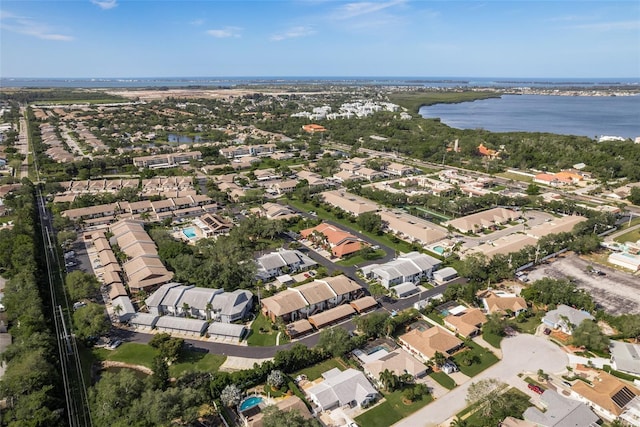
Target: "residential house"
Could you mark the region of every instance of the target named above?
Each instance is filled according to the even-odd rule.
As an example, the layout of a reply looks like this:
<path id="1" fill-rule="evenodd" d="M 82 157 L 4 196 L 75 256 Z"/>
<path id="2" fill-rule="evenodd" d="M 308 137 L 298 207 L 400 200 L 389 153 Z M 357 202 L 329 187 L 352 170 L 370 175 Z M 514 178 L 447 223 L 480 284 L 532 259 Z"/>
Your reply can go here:
<path id="1" fill-rule="evenodd" d="M 303 230 L 300 233 L 302 237 L 331 252 L 333 256 L 340 258 L 354 253 L 358 251 L 368 244 L 352 234 L 342 230 L 335 226 L 327 223 L 322 223 L 315 227 Z"/>
<path id="2" fill-rule="evenodd" d="M 278 195 L 287 194 L 293 192 L 296 188 L 298 184 L 298 180 L 289 179 L 287 180 L 282 180 L 274 183 L 269 187 L 276 191 Z"/>
<path id="3" fill-rule="evenodd" d="M 484 308 L 487 313 L 492 314 L 496 313 L 503 314 L 510 314 L 516 316 L 527 310 L 527 304 L 525 299 L 514 294 L 507 293 L 502 291 L 491 290 L 484 293 L 481 297 Z"/>
<path id="4" fill-rule="evenodd" d="M 581 324 L 584 320 L 596 320 L 593 316 L 586 311 L 578 310 L 563 304 L 561 304 L 554 310 L 549 311 L 542 319 L 542 323 L 554 329 L 558 329 L 571 336 L 573 329 Z"/>
<path id="5" fill-rule="evenodd" d="M 343 275 L 313 281 L 309 283 L 282 291 L 273 296 L 261 300 L 263 313 L 274 322 L 280 317 L 286 323 L 311 316 L 320 312 L 357 299 L 363 296 L 363 288 L 356 282 Z"/>
<path id="6" fill-rule="evenodd" d="M 382 385 L 380 382 L 380 373 L 388 370 L 398 376 L 409 374 L 415 379 L 422 377 L 427 373 L 427 366 L 423 363 L 419 361 L 402 348 L 389 352 L 384 351 L 384 355 L 376 360 L 373 360 L 363 364 L 364 373 L 381 387 Z"/>
<path id="7" fill-rule="evenodd" d="M 433 280 L 437 285 L 441 285 L 457 278 L 458 277 L 458 273 L 454 268 L 450 267 L 446 267 L 433 272 Z"/>
<path id="8" fill-rule="evenodd" d="M 324 202 L 341 209 L 355 216 L 358 216 L 363 213 L 368 212 L 376 212 L 380 207 L 375 203 L 369 200 L 341 190 L 333 190 L 321 193 Z"/>
<path id="9" fill-rule="evenodd" d="M 229 323 L 241 320 L 248 315 L 253 305 L 253 295 L 250 291 L 244 290 L 233 290 L 235 291 L 221 293 L 216 295 L 212 302 L 213 316 L 214 320 L 225 323 Z"/>
<path id="10" fill-rule="evenodd" d="M 416 325 L 408 332 L 398 337 L 401 346 L 407 350 L 411 354 L 418 357 L 426 363 L 438 352 L 446 356 L 450 355 L 463 346 L 463 341 L 459 339 L 450 332 L 439 326 L 433 326 L 421 322 Z"/>
<path id="11" fill-rule="evenodd" d="M 567 398 L 553 390 L 549 389 L 544 391 L 540 397 L 544 410 L 541 410 L 534 406 L 525 410 L 523 417 L 525 420 L 531 422 L 540 427 L 567 427 L 571 426 L 590 427 L 600 427 L 600 418 L 592 412 L 586 404 L 579 401 Z"/>
<path id="12" fill-rule="evenodd" d="M 261 256 L 256 260 L 258 267 L 257 276 L 263 280 L 268 280 L 286 273 L 294 273 L 314 267 L 318 264 L 307 256 L 296 250 L 288 250 L 280 248 L 277 252 L 269 253 Z"/>
<path id="13" fill-rule="evenodd" d="M 194 220 L 194 224 L 202 231 L 205 237 L 210 237 L 222 234 L 228 233 L 233 227 L 234 224 L 230 221 L 216 214 L 212 213 L 205 213 L 205 214 Z"/>
<path id="14" fill-rule="evenodd" d="M 308 133 L 325 132 L 326 130 L 327 129 L 323 126 L 316 124 L 308 124 L 302 126 L 303 131 L 307 132 Z"/>
<path id="15" fill-rule="evenodd" d="M 459 307 L 448 311 L 451 313 L 444 318 L 444 325 L 465 338 L 469 338 L 479 334 L 481 331 L 482 325 L 487 322 L 487 318 L 482 311 L 476 308 L 468 308 L 460 306 L 461 309 L 455 310 Z"/>
<path id="16" fill-rule="evenodd" d="M 263 216 L 268 219 L 277 220 L 284 220 L 299 216 L 299 214 L 295 212 L 286 206 L 275 203 L 269 202 L 265 202 L 262 206 L 258 208 L 252 209 L 252 211 L 257 213 L 258 216 Z"/>
<path id="17" fill-rule="evenodd" d="M 499 225 L 501 225 L 517 219 L 520 217 L 520 213 L 507 208 L 494 208 L 489 210 L 466 216 L 445 222 L 444 225 L 453 227 L 463 233 L 475 233 L 484 229 L 492 229 Z"/>
<path id="18" fill-rule="evenodd" d="M 350 368 L 344 371 L 334 368 L 322 374 L 324 381 L 305 390 L 309 398 L 318 408 L 318 412 L 348 405 L 352 407 L 365 407 L 377 399 L 378 395 L 376 390 L 367 379 L 363 373 L 358 370 Z"/>
<path id="19" fill-rule="evenodd" d="M 581 381 L 576 381 L 570 389 L 571 397 L 587 404 L 600 416 L 608 421 L 612 421 L 617 418 L 623 416 L 626 410 L 635 411 L 640 393 L 639 389 L 603 371 L 592 371 L 595 375 L 592 377 L 591 384 Z"/>
<path id="20" fill-rule="evenodd" d="M 610 341 L 610 350 L 612 366 L 617 370 L 625 372 L 636 376 L 640 376 L 640 344 L 629 343 L 620 341 Z"/>
<path id="21" fill-rule="evenodd" d="M 414 169 L 413 167 L 394 162 L 387 164 L 385 171 L 388 175 L 400 176 L 404 176 L 413 173 Z"/>
<path id="22" fill-rule="evenodd" d="M 297 176 L 299 180 L 306 180 L 310 189 L 315 190 L 321 189 L 326 187 L 330 184 L 327 180 L 320 175 L 316 173 L 304 170 L 302 170 L 297 172 Z"/>
<path id="23" fill-rule="evenodd" d="M 533 182 L 553 187 L 557 187 L 564 186 L 572 184 L 572 180 L 568 178 L 559 177 L 555 174 L 543 173 L 534 175 Z"/>
<path id="24" fill-rule="evenodd" d="M 384 210 L 378 212 L 386 229 L 399 235 L 400 238 L 413 242 L 417 242 L 423 245 L 429 245 L 445 238 L 447 234 L 432 223 L 400 211 Z"/>
<path id="25" fill-rule="evenodd" d="M 197 151 L 193 151 L 191 152 L 182 152 L 138 157 L 132 158 L 134 166 L 142 168 L 143 167 L 148 167 L 153 169 L 158 168 L 165 168 L 177 166 L 183 164 L 189 163 L 190 160 L 200 160 L 202 156 L 201 152 Z"/>
<path id="26" fill-rule="evenodd" d="M 431 279 L 435 269 L 441 265 L 441 261 L 428 255 L 417 252 L 410 252 L 382 265 L 372 265 L 368 268 L 363 270 L 367 278 L 372 278 L 378 280 L 384 287 L 389 288 L 405 282 L 417 283 L 424 279 Z"/>

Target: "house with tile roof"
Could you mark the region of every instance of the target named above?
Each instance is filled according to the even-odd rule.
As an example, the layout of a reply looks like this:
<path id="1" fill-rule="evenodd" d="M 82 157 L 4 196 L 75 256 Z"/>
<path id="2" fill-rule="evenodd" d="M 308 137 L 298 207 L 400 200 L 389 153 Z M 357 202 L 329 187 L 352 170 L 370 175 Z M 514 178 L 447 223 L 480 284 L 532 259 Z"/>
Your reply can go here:
<path id="1" fill-rule="evenodd" d="M 471 232 L 475 233 L 484 229 L 490 229 L 517 219 L 520 217 L 520 213 L 509 209 L 498 207 L 445 222 L 443 225 L 447 226 L 451 226 L 463 233 Z"/>
<path id="2" fill-rule="evenodd" d="M 487 322 L 487 318 L 482 311 L 476 308 L 466 308 L 462 311 L 450 314 L 443 319 L 444 325 L 458 334 L 465 338 L 472 337 L 479 334 L 481 331 L 482 325 Z"/>
<path id="3" fill-rule="evenodd" d="M 257 276 L 263 280 L 268 280 L 286 273 L 295 273 L 310 269 L 318 264 L 298 250 L 289 250 L 281 248 L 278 251 L 265 254 L 257 258 L 256 262 L 258 267 Z"/>
<path id="4" fill-rule="evenodd" d="M 340 190 L 333 190 L 321 193 L 324 202 L 341 209 L 355 216 L 359 215 L 366 212 L 376 212 L 380 207 L 375 203 L 362 197 Z"/>
<path id="5" fill-rule="evenodd" d="M 427 366 L 412 356 L 405 350 L 400 348 L 390 352 L 383 351 L 385 354 L 381 357 L 363 364 L 363 368 L 366 375 L 379 385 L 382 386 L 379 381 L 381 372 L 388 370 L 398 376 L 406 374 L 412 375 L 414 379 L 419 378 L 425 375 L 427 370 Z"/>
<path id="6" fill-rule="evenodd" d="M 331 252 L 333 256 L 340 258 L 349 255 L 358 251 L 368 244 L 356 236 L 328 223 L 321 223 L 318 226 L 303 230 L 300 233 L 302 237 L 310 241 L 314 244 L 323 248 Z"/>
<path id="7" fill-rule="evenodd" d="M 496 313 L 503 314 L 512 313 L 515 317 L 522 312 L 527 310 L 527 304 L 523 297 L 501 291 L 490 290 L 483 293 L 480 297 L 483 303 L 483 307 L 487 313 L 492 314 Z"/>
<path id="8" fill-rule="evenodd" d="M 622 415 L 629 409 L 633 411 L 638 403 L 638 396 L 640 396 L 640 390 L 632 385 L 621 380 L 603 371 L 590 371 L 596 375 L 592 376 L 591 384 L 581 381 L 577 381 L 570 389 L 571 397 L 587 404 L 599 415 L 606 420 L 611 421 Z"/>
<path id="9" fill-rule="evenodd" d="M 357 299 L 363 296 L 363 288 L 356 282 L 343 275 L 339 275 L 313 281 L 309 283 L 287 289 L 267 298 L 261 300 L 262 312 L 273 321 L 280 318 L 286 323 L 304 318 L 308 318 L 316 314 Z"/>
<path id="10" fill-rule="evenodd" d="M 398 337 L 399 343 L 411 354 L 426 362 L 435 356 L 436 351 L 446 356 L 450 355 L 463 346 L 463 341 L 456 337 L 450 332 L 439 326 L 433 326 L 421 322 L 415 326 L 408 332 Z"/>

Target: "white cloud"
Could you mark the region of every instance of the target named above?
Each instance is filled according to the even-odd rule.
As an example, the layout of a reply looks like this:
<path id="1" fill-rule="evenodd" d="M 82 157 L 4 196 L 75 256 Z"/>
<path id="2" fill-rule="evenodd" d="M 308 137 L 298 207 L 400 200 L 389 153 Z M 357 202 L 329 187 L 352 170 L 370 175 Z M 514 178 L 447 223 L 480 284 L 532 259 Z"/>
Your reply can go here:
<path id="1" fill-rule="evenodd" d="M 317 32 L 310 27 L 300 26 L 295 26 L 284 32 L 272 35 L 270 39 L 273 41 L 281 41 L 287 39 L 304 37 L 312 35 Z"/>
<path id="2" fill-rule="evenodd" d="M 71 36 L 57 33 L 52 31 L 48 25 L 35 21 L 27 17 L 17 16 L 5 11 L 0 11 L 0 28 L 12 32 L 30 36 L 45 40 L 62 41 L 71 41 L 75 39 Z"/>
<path id="3" fill-rule="evenodd" d="M 91 2 L 99 7 L 104 10 L 109 10 L 114 8 L 118 6 L 117 0 L 91 0 Z"/>
<path id="4" fill-rule="evenodd" d="M 597 31 L 624 31 L 631 30 L 636 31 L 640 29 L 640 21 L 612 21 L 608 22 L 601 22 L 597 23 L 581 24 L 570 26 L 567 28 L 574 29 Z"/>
<path id="5" fill-rule="evenodd" d="M 240 38 L 240 32 L 243 28 L 229 26 L 221 29 L 215 29 L 207 30 L 206 33 L 211 36 L 217 38 Z"/>
<path id="6" fill-rule="evenodd" d="M 354 2 L 345 4 L 337 9 L 334 14 L 334 18 L 339 19 L 348 19 L 360 16 L 378 12 L 397 5 L 404 4 L 406 0 L 393 0 L 386 2 Z"/>
<path id="7" fill-rule="evenodd" d="M 195 26 L 200 26 L 204 24 L 204 19 L 196 19 L 192 21 L 188 24 Z"/>

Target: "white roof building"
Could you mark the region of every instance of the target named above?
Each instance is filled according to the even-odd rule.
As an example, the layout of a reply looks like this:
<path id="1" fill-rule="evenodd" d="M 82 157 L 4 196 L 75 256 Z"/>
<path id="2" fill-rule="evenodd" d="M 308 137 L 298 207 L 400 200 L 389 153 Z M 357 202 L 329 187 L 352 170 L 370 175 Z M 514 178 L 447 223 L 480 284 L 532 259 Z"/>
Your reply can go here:
<path id="1" fill-rule="evenodd" d="M 610 346 L 611 360 L 613 365 L 616 370 L 627 372 L 636 376 L 640 375 L 640 344 L 636 344 L 617 341 L 611 341 Z"/>
<path id="2" fill-rule="evenodd" d="M 352 368 L 342 371 L 335 368 L 322 374 L 324 381 L 306 390 L 309 397 L 319 408 L 322 411 L 345 405 L 357 406 L 361 407 L 376 399 L 378 395 L 377 391 L 371 384 L 362 372 Z"/>
<path id="3" fill-rule="evenodd" d="M 571 335 L 573 328 L 578 326 L 585 320 L 594 320 L 593 316 L 587 312 L 575 309 L 563 304 L 557 307 L 557 309 L 549 311 L 543 318 L 542 322 L 569 335 Z"/>
<path id="4" fill-rule="evenodd" d="M 367 276 L 379 280 L 382 285 L 388 288 L 395 285 L 406 282 L 416 283 L 425 278 L 431 278 L 433 274 L 433 270 L 440 266 L 441 261 L 427 255 L 416 252 L 411 252 L 401 256 L 394 260 L 371 269 L 362 270 Z"/>

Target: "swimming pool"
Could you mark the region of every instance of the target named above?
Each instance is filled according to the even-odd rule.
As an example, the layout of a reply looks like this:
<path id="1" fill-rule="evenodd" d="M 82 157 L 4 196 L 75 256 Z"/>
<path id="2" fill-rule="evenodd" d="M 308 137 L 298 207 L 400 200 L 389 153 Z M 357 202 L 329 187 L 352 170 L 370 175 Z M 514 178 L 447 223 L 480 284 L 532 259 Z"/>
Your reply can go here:
<path id="1" fill-rule="evenodd" d="M 442 246 L 436 246 L 432 248 L 433 251 L 441 255 L 444 254 L 445 250 Z"/>
<path id="2" fill-rule="evenodd" d="M 182 231 L 185 236 L 190 239 L 196 238 L 197 236 L 196 232 L 194 227 L 187 227 L 189 228 L 184 228 Z"/>
<path id="3" fill-rule="evenodd" d="M 262 403 L 263 399 L 262 397 L 258 396 L 251 396 L 242 401 L 239 407 L 239 408 L 241 412 L 252 408 Z"/>

